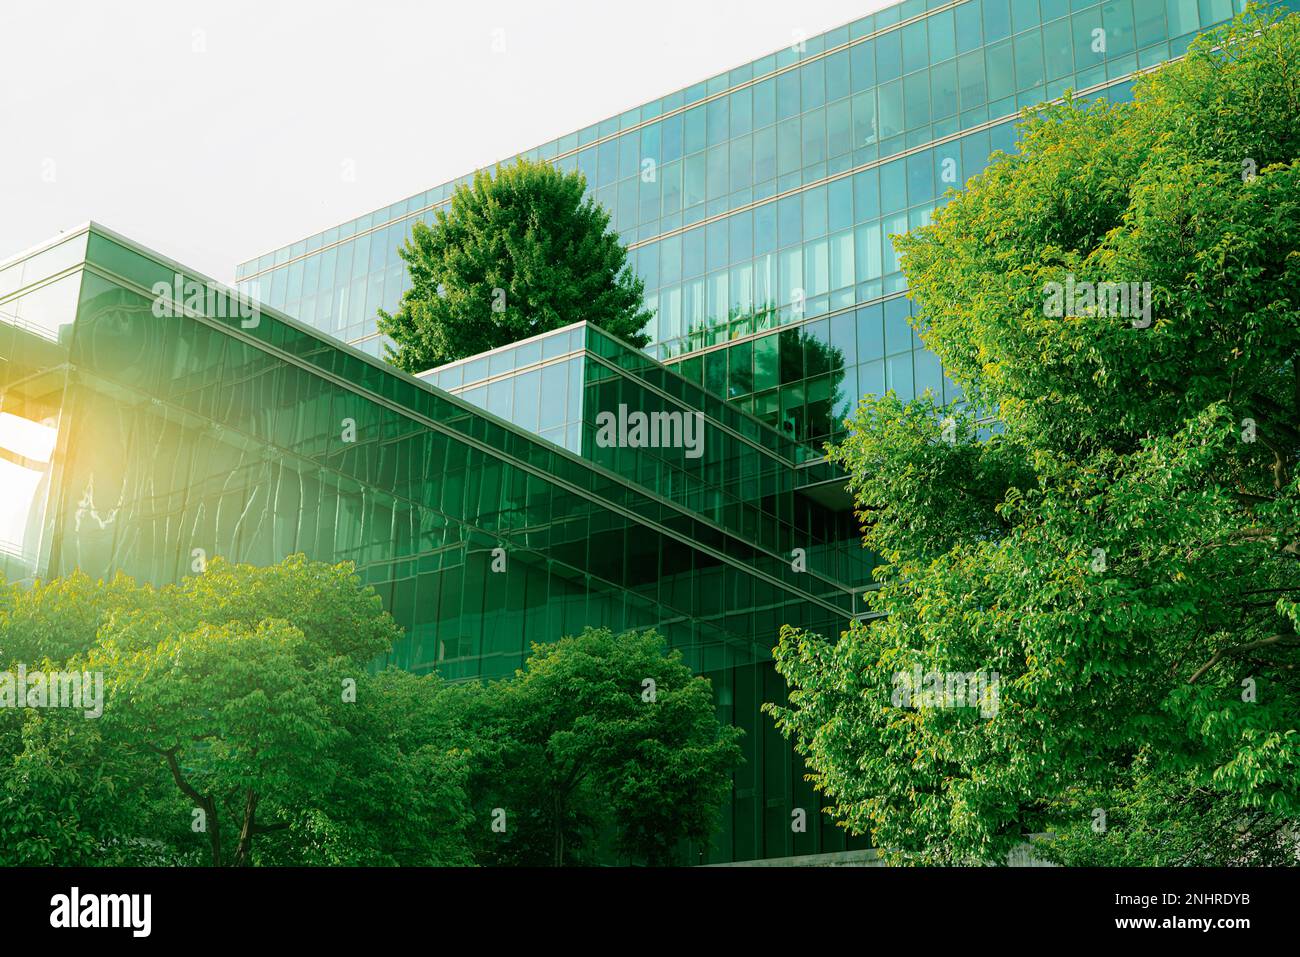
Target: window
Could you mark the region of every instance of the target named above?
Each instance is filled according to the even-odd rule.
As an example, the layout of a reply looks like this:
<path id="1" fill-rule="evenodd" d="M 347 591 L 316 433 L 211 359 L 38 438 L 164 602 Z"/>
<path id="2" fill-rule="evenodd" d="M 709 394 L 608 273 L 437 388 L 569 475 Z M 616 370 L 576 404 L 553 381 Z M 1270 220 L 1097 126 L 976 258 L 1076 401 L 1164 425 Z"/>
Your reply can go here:
<path id="1" fill-rule="evenodd" d="M 1105 54 L 1094 50 L 1094 40 L 1093 31 L 1102 28 L 1101 19 L 1097 10 L 1074 15 L 1071 19 L 1071 30 L 1073 41 L 1076 70 L 1084 70 L 1103 62 Z"/>
<path id="2" fill-rule="evenodd" d="M 658 243 L 660 254 L 660 280 L 665 285 L 673 285 L 681 280 L 681 236 L 674 236 L 664 239 Z"/>
<path id="3" fill-rule="evenodd" d="M 688 277 L 699 276 L 705 269 L 705 229 L 697 228 L 682 234 L 682 254 L 683 276 Z"/>
<path id="4" fill-rule="evenodd" d="M 805 111 L 819 108 L 826 103 L 824 60 L 816 60 L 802 66 L 799 70 L 802 101 L 801 110 Z"/>
<path id="5" fill-rule="evenodd" d="M 776 203 L 768 203 L 753 210 L 754 222 L 754 252 L 758 255 L 771 252 L 777 248 Z"/>
<path id="6" fill-rule="evenodd" d="M 1072 38 L 1070 34 L 1070 20 L 1064 19 L 1049 24 L 1043 28 L 1043 40 L 1045 51 L 1046 72 L 1049 79 L 1056 79 L 1070 76 L 1074 70 Z"/>
<path id="7" fill-rule="evenodd" d="M 764 183 L 776 178 L 777 173 L 776 138 L 776 127 L 769 127 L 755 133 L 753 137 L 754 168 L 753 179 L 755 184 Z"/>
<path id="8" fill-rule="evenodd" d="M 1103 4 L 1101 9 L 1103 24 L 1106 30 L 1107 44 L 1107 56 L 1114 57 L 1125 55 L 1134 51 L 1133 5 L 1132 0 L 1120 0 Z M 1231 5 L 1227 3 L 1229 17 L 1231 14 Z"/>
<path id="9" fill-rule="evenodd" d="M 876 38 L 876 70 L 877 82 L 881 83 L 896 79 L 901 75 L 902 60 L 899 31 L 893 31 Z"/>
<path id="10" fill-rule="evenodd" d="M 886 354 L 892 354 L 913 349 L 914 333 L 907 321 L 910 313 L 908 300 L 902 296 L 884 302 L 884 317 Z"/>
<path id="11" fill-rule="evenodd" d="M 747 136 L 731 141 L 730 148 L 730 189 L 735 190 L 749 188 L 752 184 L 752 139 Z"/>
<path id="12" fill-rule="evenodd" d="M 953 11 L 945 11 L 929 18 L 929 63 L 934 64 L 940 63 L 955 56 L 956 50 L 953 29 L 954 22 Z"/>
<path id="13" fill-rule="evenodd" d="M 985 44 L 989 44 L 1010 36 L 1011 27 L 1010 14 L 1007 0 L 983 0 L 983 28 Z"/>
<path id="14" fill-rule="evenodd" d="M 875 46 L 874 41 L 867 41 L 854 47 L 849 50 L 851 84 L 853 92 L 869 91 L 873 89 L 876 84 L 875 55 Z"/>
<path id="15" fill-rule="evenodd" d="M 830 289 L 830 272 L 829 247 L 825 238 L 814 241 L 806 242 L 804 246 L 804 259 L 803 282 L 805 296 L 809 298 L 827 293 Z"/>
<path id="16" fill-rule="evenodd" d="M 707 269 L 711 271 L 717 270 L 727 267 L 729 260 L 729 222 L 724 219 L 710 224 L 706 227 Z"/>
<path id="17" fill-rule="evenodd" d="M 885 213 L 890 213 L 903 209 L 907 206 L 906 191 L 905 165 L 903 161 L 897 160 L 879 168 L 881 183 L 881 190 L 882 208 Z"/>
<path id="18" fill-rule="evenodd" d="M 826 119 L 828 138 L 828 155 L 833 158 L 851 152 L 854 147 L 851 100 L 843 99 L 827 108 Z"/>
<path id="19" fill-rule="evenodd" d="M 744 263 L 732 268 L 730 272 L 730 287 L 729 302 L 739 315 L 746 315 L 752 312 L 754 302 L 752 289 L 753 281 L 753 266 L 749 263 Z"/>
<path id="20" fill-rule="evenodd" d="M 846 230 L 831 237 L 829 241 L 829 289 L 833 291 L 853 286 L 856 281 L 855 268 L 854 241 L 852 231 Z"/>
<path id="21" fill-rule="evenodd" d="M 880 87 L 878 93 L 878 125 L 879 135 L 882 139 L 895 136 L 903 132 L 903 93 L 901 81 L 895 80 Z"/>
<path id="22" fill-rule="evenodd" d="M 988 99 L 995 101 L 1014 94 L 1012 46 L 1008 40 L 986 48 L 985 54 Z"/>
<path id="23" fill-rule="evenodd" d="M 800 111 L 800 71 L 793 70 L 778 77 L 776 96 L 778 120 L 786 120 L 797 115 Z"/>
<path id="24" fill-rule="evenodd" d="M 678 159 L 683 155 L 682 150 L 683 143 L 682 134 L 682 117 L 678 115 L 664 120 L 659 126 L 661 130 L 661 140 L 662 162 L 667 163 Z"/>
<path id="25" fill-rule="evenodd" d="M 752 88 L 753 100 L 753 124 L 755 129 L 759 129 L 769 126 L 775 122 L 776 118 L 775 83 L 774 79 L 767 79 L 757 84 Z"/>
<path id="26" fill-rule="evenodd" d="M 680 160 L 661 166 L 658 171 L 658 177 L 662 185 L 662 210 L 664 215 L 670 215 L 680 211 L 682 202 L 682 165 Z"/>
<path id="27" fill-rule="evenodd" d="M 827 185 L 828 227 L 829 231 L 836 231 L 850 227 L 853 223 L 853 198 L 852 194 L 853 182 L 851 178 L 842 178 Z"/>
<path id="28" fill-rule="evenodd" d="M 827 230 L 827 199 L 825 187 L 818 187 L 806 191 L 802 194 L 803 202 L 803 234 L 805 239 L 811 239 L 825 235 Z"/>
<path id="29" fill-rule="evenodd" d="M 628 134 L 621 137 L 616 141 L 619 145 L 619 175 L 623 178 L 639 175 L 640 170 L 640 163 L 642 154 L 640 149 L 641 139 L 640 134 Z"/>
<path id="30" fill-rule="evenodd" d="M 1011 8 L 1013 32 L 1017 34 L 1035 27 L 1039 25 L 1039 5 L 1038 0 L 1012 0 Z"/>
<path id="31" fill-rule="evenodd" d="M 957 87 L 957 66 L 955 61 L 950 61 L 934 67 L 930 71 L 932 118 L 937 121 L 957 113 L 958 104 Z"/>
<path id="32" fill-rule="evenodd" d="M 706 193 L 706 158 L 704 154 L 698 153 L 686 158 L 684 170 L 684 185 L 685 207 L 689 208 L 705 201 Z"/>
<path id="33" fill-rule="evenodd" d="M 728 98 L 730 119 L 730 136 L 735 137 L 741 137 L 750 133 L 752 129 L 752 92 L 749 87 L 731 94 Z"/>
<path id="34" fill-rule="evenodd" d="M 883 310 L 882 303 L 871 306 L 857 309 L 857 339 L 859 360 L 864 362 L 884 357 Z"/>
<path id="35" fill-rule="evenodd" d="M 778 270 L 780 303 L 785 306 L 793 305 L 801 294 L 806 298 L 803 270 L 802 249 L 799 245 L 782 250 L 778 255 Z"/>
<path id="36" fill-rule="evenodd" d="M 731 191 L 729 184 L 729 165 L 728 146 L 725 142 L 709 149 L 707 153 L 707 198 L 712 199 L 723 197 Z"/>
<path id="37" fill-rule="evenodd" d="M 711 147 L 724 142 L 730 138 L 729 98 L 724 97 L 710 102 L 706 107 L 707 143 Z"/>
<path id="38" fill-rule="evenodd" d="M 802 197 L 796 194 L 785 198 L 778 201 L 777 206 L 779 243 L 782 248 L 802 241 Z"/>
<path id="39" fill-rule="evenodd" d="M 953 12 L 955 20 L 957 53 L 961 54 L 980 49 L 983 42 L 981 24 L 981 4 L 972 2 L 960 5 Z"/>
<path id="40" fill-rule="evenodd" d="M 875 144 L 878 138 L 876 115 L 875 93 L 870 91 L 856 94 L 852 99 L 853 144 L 854 148 Z"/>
<path id="41" fill-rule="evenodd" d="M 841 51 L 826 58 L 824 62 L 825 70 L 826 102 L 831 103 L 848 96 L 851 91 L 850 86 L 850 64 L 849 51 Z"/>
<path id="42" fill-rule="evenodd" d="M 784 176 L 791 173 L 796 173 L 801 169 L 802 161 L 800 121 L 797 117 L 779 124 L 777 128 L 777 171 L 779 176 Z"/>
<path id="43" fill-rule="evenodd" d="M 934 160 L 930 150 L 907 157 L 906 161 L 908 186 L 908 205 L 914 205 L 934 199 L 933 164 Z"/>
<path id="44" fill-rule="evenodd" d="M 1041 34 L 1037 31 L 1033 31 L 1014 39 L 1014 53 L 1017 89 L 1024 90 L 1040 85 L 1044 82 L 1044 75 L 1041 42 Z"/>
<path id="45" fill-rule="evenodd" d="M 859 226 L 854 230 L 855 242 L 855 257 L 858 281 L 877 279 L 882 276 L 881 228 L 879 224 L 872 223 Z"/>
<path id="46" fill-rule="evenodd" d="M 806 114 L 802 119 L 802 165 L 806 167 L 825 162 L 826 158 L 826 134 L 825 125 L 826 115 L 824 110 L 819 110 Z"/>
<path id="47" fill-rule="evenodd" d="M 1200 27 L 1197 0 L 1166 0 L 1166 10 L 1168 18 L 1168 32 L 1171 37 L 1177 37 L 1186 34 L 1196 32 Z"/>
<path id="48" fill-rule="evenodd" d="M 922 20 L 905 27 L 901 32 L 903 73 L 907 74 L 925 68 L 928 60 L 927 20 Z"/>
<path id="49" fill-rule="evenodd" d="M 597 147 L 597 173 L 595 186 L 605 186 L 615 182 L 618 177 L 618 146 L 616 141 L 608 141 Z"/>
<path id="50" fill-rule="evenodd" d="M 880 211 L 879 196 L 879 181 L 878 170 L 870 169 L 854 175 L 853 182 L 855 222 L 866 222 L 874 219 L 879 216 Z"/>
<path id="51" fill-rule="evenodd" d="M 918 350 L 914 357 L 915 388 L 918 395 L 923 394 L 928 388 L 938 402 L 943 400 L 943 376 L 941 364 L 937 356 L 927 350 Z"/>
<path id="52" fill-rule="evenodd" d="M 927 72 L 919 72 L 904 78 L 903 82 L 904 96 L 904 114 L 907 129 L 913 129 L 930 123 L 929 78 Z"/>
<path id="53" fill-rule="evenodd" d="M 912 371 L 912 356 L 910 352 L 887 358 L 886 363 L 886 388 L 895 392 L 900 399 L 907 400 L 914 398 L 915 394 Z"/>

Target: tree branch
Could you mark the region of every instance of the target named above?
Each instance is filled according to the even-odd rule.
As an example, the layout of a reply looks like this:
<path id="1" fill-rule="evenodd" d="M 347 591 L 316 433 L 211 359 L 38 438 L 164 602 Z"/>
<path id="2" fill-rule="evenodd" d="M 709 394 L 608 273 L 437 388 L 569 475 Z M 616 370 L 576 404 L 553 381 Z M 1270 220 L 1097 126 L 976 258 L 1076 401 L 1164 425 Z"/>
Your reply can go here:
<path id="1" fill-rule="evenodd" d="M 1210 660 L 1188 679 L 1189 684 L 1195 683 L 1219 661 L 1226 656 L 1233 656 L 1245 653 L 1275 644 L 1289 645 L 1300 644 L 1300 637 L 1289 635 L 1274 635 L 1261 640 L 1219 650 L 1212 656 Z"/>
<path id="2" fill-rule="evenodd" d="M 221 866 L 221 844 L 219 818 L 213 799 L 198 792 L 183 776 L 176 756 L 180 746 L 175 746 L 165 750 L 146 743 L 147 748 L 165 758 L 173 778 L 179 789 L 202 809 L 206 816 L 204 824 L 209 837 L 212 866 Z"/>

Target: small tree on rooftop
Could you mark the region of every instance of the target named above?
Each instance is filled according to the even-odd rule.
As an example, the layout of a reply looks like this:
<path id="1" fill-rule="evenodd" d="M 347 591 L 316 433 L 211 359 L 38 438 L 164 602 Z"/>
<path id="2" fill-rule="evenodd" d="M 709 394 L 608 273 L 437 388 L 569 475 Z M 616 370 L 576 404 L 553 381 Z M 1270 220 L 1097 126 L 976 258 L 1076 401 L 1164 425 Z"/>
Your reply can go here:
<path id="1" fill-rule="evenodd" d="M 448 211 L 439 209 L 432 227 L 418 221 L 399 254 L 408 266 L 412 284 L 395 313 L 379 312 L 379 329 L 393 340 L 388 359 L 412 374 L 584 319 L 640 347 L 649 341 L 642 331 L 651 314 L 643 306 L 644 282 L 628 267 L 627 252 L 611 228 L 609 213 L 586 194 L 586 178 L 579 172 L 563 172 L 546 163 L 521 160 L 515 164 L 476 174 L 471 186 L 457 188 Z"/>

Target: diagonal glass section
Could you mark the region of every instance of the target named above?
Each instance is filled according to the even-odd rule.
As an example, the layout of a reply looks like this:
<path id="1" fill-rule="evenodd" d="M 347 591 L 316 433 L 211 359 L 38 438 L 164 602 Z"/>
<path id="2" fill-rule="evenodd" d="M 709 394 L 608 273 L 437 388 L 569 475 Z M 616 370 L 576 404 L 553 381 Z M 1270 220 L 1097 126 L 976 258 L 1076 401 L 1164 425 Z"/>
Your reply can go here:
<path id="1" fill-rule="evenodd" d="M 75 296 L 44 332 L 0 322 L 0 477 L 6 497 L 0 536 L 20 540 L 0 552 L 6 577 L 128 574 L 160 585 L 200 571 L 213 555 L 265 565 L 297 551 L 327 561 L 352 560 L 404 629 L 404 637 L 384 663 L 464 681 L 506 675 L 521 665 L 528 647 L 592 625 L 659 629 L 691 666 L 712 678 L 722 716 L 749 731 L 751 761 L 740 772 L 713 860 L 751 857 L 766 813 L 816 805 L 758 705 L 779 696 L 769 650 L 783 623 L 835 633 L 854 613 L 851 582 L 861 579 L 863 564 L 837 566 L 840 545 L 857 537 L 843 515 L 805 484 L 797 445 L 584 324 L 515 348 L 507 366 L 491 354 L 436 376 L 450 391 L 397 371 L 92 223 L 70 238 L 76 256 L 48 257 L 5 301 L 75 276 Z M 560 409 L 537 378 L 537 434 L 466 401 L 466 386 L 521 379 L 554 366 L 563 369 L 565 435 L 576 425 L 576 452 L 542 437 L 542 408 Z M 599 414 L 610 404 L 700 416 L 701 455 L 688 457 L 691 444 L 639 448 L 595 441 Z M 754 748 L 783 755 L 780 774 Z M 806 571 L 790 560 L 794 548 L 805 550 Z"/>

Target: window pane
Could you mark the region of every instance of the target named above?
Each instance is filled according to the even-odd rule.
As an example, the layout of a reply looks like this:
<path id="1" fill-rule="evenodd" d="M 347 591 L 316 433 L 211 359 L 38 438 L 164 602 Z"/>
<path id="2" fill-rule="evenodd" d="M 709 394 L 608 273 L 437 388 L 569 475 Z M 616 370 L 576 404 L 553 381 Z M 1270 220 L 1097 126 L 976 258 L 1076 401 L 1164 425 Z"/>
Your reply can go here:
<path id="1" fill-rule="evenodd" d="M 802 165 L 806 167 L 826 161 L 825 111 L 816 111 L 805 115 L 802 119 Z"/>
<path id="2" fill-rule="evenodd" d="M 871 145 L 877 142 L 877 135 L 875 92 L 868 91 L 855 95 L 852 99 L 853 137 L 854 148 Z"/>
<path id="3" fill-rule="evenodd" d="M 803 195 L 803 234 L 805 239 L 810 239 L 825 235 L 827 228 L 827 216 L 826 193 L 825 187 L 818 187 L 806 191 Z"/>
<path id="4" fill-rule="evenodd" d="M 1016 80 L 1017 89 L 1029 89 L 1042 83 L 1044 79 L 1041 43 L 1041 34 L 1037 31 L 1032 31 L 1022 36 L 1017 37 L 1014 41 Z"/>
<path id="5" fill-rule="evenodd" d="M 960 91 L 960 104 L 962 111 L 984 105 L 987 101 L 987 92 L 985 80 L 985 63 L 983 53 L 976 51 L 961 56 L 957 62 Z"/>
<path id="6" fill-rule="evenodd" d="M 824 63 L 821 59 L 802 66 L 799 71 L 802 96 L 801 110 L 805 111 L 823 106 L 826 100 L 825 96 Z"/>
<path id="7" fill-rule="evenodd" d="M 939 63 L 953 57 L 956 52 L 953 29 L 953 11 L 946 11 L 929 18 L 929 60 L 931 64 Z"/>
<path id="8" fill-rule="evenodd" d="M 955 61 L 950 61 L 930 69 L 932 118 L 936 121 L 952 115 L 957 112 L 958 103 L 957 92 L 957 66 Z"/>
<path id="9" fill-rule="evenodd" d="M 849 51 L 841 51 L 825 59 L 826 102 L 833 102 L 849 95 L 850 91 L 850 68 Z"/>
<path id="10" fill-rule="evenodd" d="M 984 39 L 986 44 L 1006 38 L 1010 35 L 1011 26 L 1008 0 L 983 0 L 983 19 Z"/>
<path id="11" fill-rule="evenodd" d="M 988 96 L 990 100 L 997 100 L 1014 94 L 1014 84 L 1012 54 L 1012 47 L 1010 41 L 1004 41 L 986 49 L 985 53 Z"/>
<path id="12" fill-rule="evenodd" d="M 903 131 L 902 88 L 902 82 L 895 80 L 880 87 L 878 105 L 878 129 L 880 137 L 887 138 L 898 135 Z"/>
<path id="13" fill-rule="evenodd" d="M 923 68 L 927 65 L 928 54 L 927 43 L 927 22 L 923 20 L 905 27 L 902 31 L 903 71 L 904 75 Z"/>
<path id="14" fill-rule="evenodd" d="M 849 152 L 854 148 L 851 103 L 850 99 L 842 99 L 826 109 L 828 141 L 828 156 L 833 158 Z"/>
<path id="15" fill-rule="evenodd" d="M 930 120 L 929 85 L 928 73 L 920 72 L 903 78 L 906 128 L 911 129 L 928 124 Z"/>

